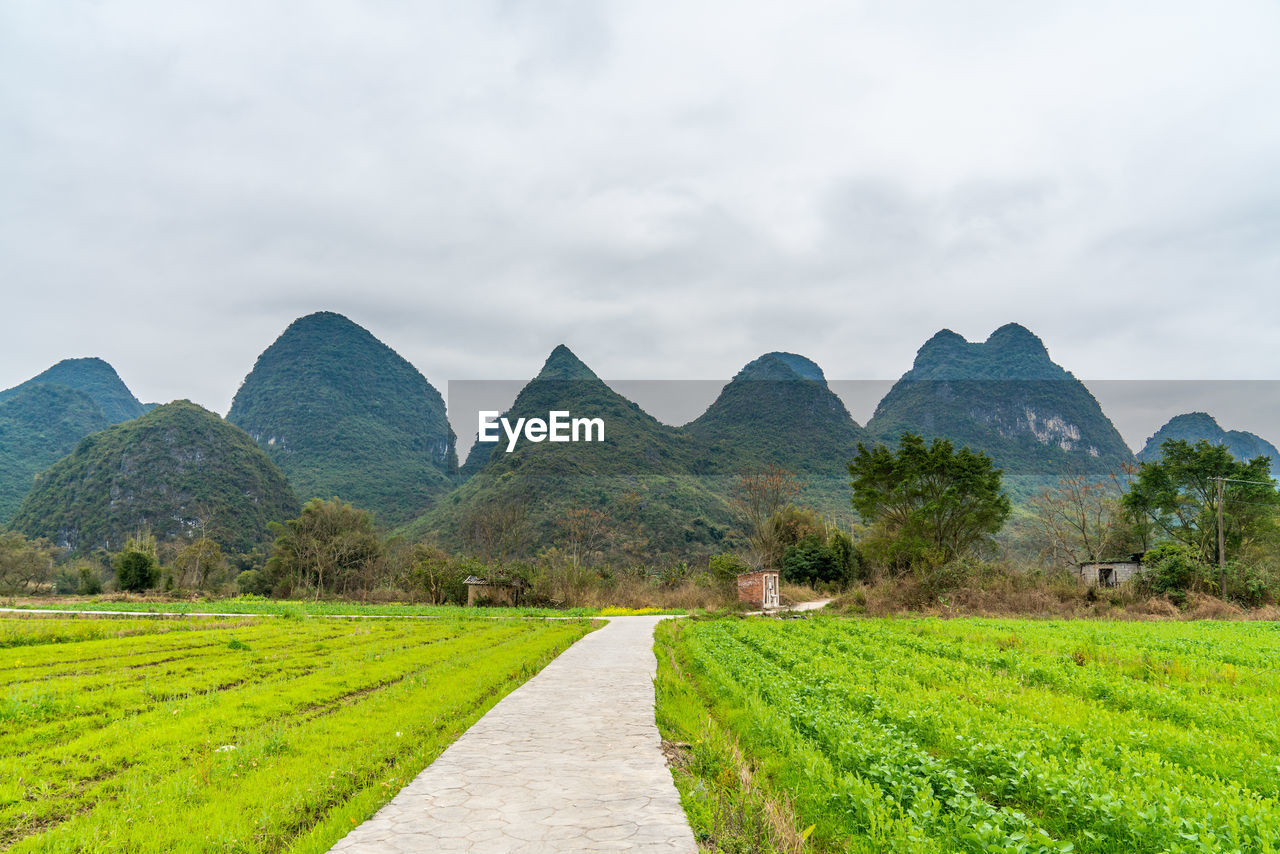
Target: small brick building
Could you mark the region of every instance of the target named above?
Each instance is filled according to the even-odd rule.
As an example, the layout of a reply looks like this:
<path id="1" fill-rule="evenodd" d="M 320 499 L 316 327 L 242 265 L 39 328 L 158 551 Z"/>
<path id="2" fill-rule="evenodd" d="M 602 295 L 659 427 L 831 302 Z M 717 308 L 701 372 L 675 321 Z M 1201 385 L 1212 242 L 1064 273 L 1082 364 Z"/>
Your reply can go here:
<path id="1" fill-rule="evenodd" d="M 1105 587 L 1114 587 L 1130 581 L 1141 568 L 1142 553 L 1132 555 L 1128 558 L 1109 561 L 1100 561 L 1081 563 L 1079 569 L 1080 577 L 1087 585 Z"/>
<path id="2" fill-rule="evenodd" d="M 769 609 L 780 607 L 779 586 L 779 572 L 775 570 L 758 570 L 737 575 L 738 601 L 762 608 Z"/>

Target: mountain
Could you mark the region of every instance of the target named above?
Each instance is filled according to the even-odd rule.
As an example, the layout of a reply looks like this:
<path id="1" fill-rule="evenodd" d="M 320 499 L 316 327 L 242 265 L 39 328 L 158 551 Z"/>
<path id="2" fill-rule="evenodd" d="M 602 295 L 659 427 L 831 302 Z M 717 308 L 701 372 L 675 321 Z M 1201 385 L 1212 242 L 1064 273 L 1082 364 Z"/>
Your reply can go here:
<path id="1" fill-rule="evenodd" d="M 567 411 L 571 418 L 600 418 L 604 424 L 603 441 L 554 442 L 520 440 L 509 453 L 506 437 L 493 444 L 477 444 L 465 466 L 476 473 L 424 515 L 402 529 L 409 538 L 435 537 L 442 545 L 513 555 L 531 555 L 541 547 L 564 543 L 567 514 L 574 511 L 600 514 L 601 538 L 615 554 L 640 560 L 682 550 L 713 549 L 726 537 L 731 522 L 724 500 L 702 479 L 690 474 L 705 456 L 699 441 L 679 430 L 662 424 L 604 383 L 563 344 L 551 353 L 539 374 L 523 388 L 504 417 L 513 425 L 521 418 L 547 419 L 551 411 Z"/>
<path id="2" fill-rule="evenodd" d="M 30 489 L 35 475 L 74 449 L 79 440 L 91 433 L 142 414 L 145 408 L 133 395 L 108 363 L 98 358 L 66 359 L 18 386 L 0 392 L 0 523 L 7 521 Z"/>
<path id="3" fill-rule="evenodd" d="M 111 424 L 118 423 L 140 416 L 147 409 L 132 393 L 120 378 L 112 366 L 100 358 L 75 358 L 61 361 L 35 377 L 15 387 L 0 393 L 0 402 L 7 400 L 29 387 L 44 384 L 60 385 L 81 391 L 94 401 Z"/>
<path id="4" fill-rule="evenodd" d="M 833 475 L 848 479 L 845 463 L 854 456 L 858 442 L 868 439 L 864 431 L 856 424 L 839 398 L 828 387 L 821 368 L 809 359 L 794 354 L 771 352 L 748 363 L 721 392 L 706 412 L 683 429 L 707 447 L 708 459 L 702 467 L 703 472 L 733 474 L 758 470 L 772 463 L 801 474 Z"/>
<path id="5" fill-rule="evenodd" d="M 1009 475 L 1058 475 L 1066 473 L 1108 473 L 1133 460 L 1132 453 L 1088 389 L 1069 372 L 1053 362 L 1040 339 L 1021 325 L 1009 324 L 994 331 L 984 343 L 971 343 L 950 330 L 941 330 L 920 348 L 913 364 L 880 403 L 866 429 L 880 441 L 893 442 L 905 431 L 946 439 L 987 453 Z"/>
<path id="6" fill-rule="evenodd" d="M 18 508 L 31 487 L 36 475 L 72 451 L 85 436 L 110 426 L 110 422 L 95 401 L 82 391 L 57 384 L 25 384 L 0 401 L 0 523 L 7 521 Z"/>
<path id="7" fill-rule="evenodd" d="M 180 401 L 157 407 L 143 416 L 87 436 L 72 453 L 41 474 L 12 521 L 13 527 L 31 537 L 42 536 L 73 550 L 117 549 L 139 529 L 148 529 L 160 540 L 206 533 L 226 550 L 239 553 L 271 540 L 267 523 L 295 517 L 300 507 L 283 475 L 245 433 L 191 402 Z"/>
<path id="8" fill-rule="evenodd" d="M 375 512 L 379 519 L 396 525 L 419 514 L 451 486 L 457 471 L 455 440 L 440 393 L 407 361 L 359 325 L 336 313 L 320 312 L 295 320 L 259 358 L 236 395 L 227 419 L 250 434 L 284 472 L 299 497 L 336 497 Z"/>
<path id="9" fill-rule="evenodd" d="M 1176 416 L 1159 429 L 1146 443 L 1136 457 L 1140 462 L 1160 459 L 1162 442 L 1170 439 L 1183 440 L 1193 443 L 1203 440 L 1213 444 L 1226 445 L 1236 460 L 1247 461 L 1263 455 L 1270 457 L 1274 467 L 1280 460 L 1280 453 L 1275 446 L 1255 434 L 1242 431 L 1225 431 L 1209 413 L 1194 412 Z"/>

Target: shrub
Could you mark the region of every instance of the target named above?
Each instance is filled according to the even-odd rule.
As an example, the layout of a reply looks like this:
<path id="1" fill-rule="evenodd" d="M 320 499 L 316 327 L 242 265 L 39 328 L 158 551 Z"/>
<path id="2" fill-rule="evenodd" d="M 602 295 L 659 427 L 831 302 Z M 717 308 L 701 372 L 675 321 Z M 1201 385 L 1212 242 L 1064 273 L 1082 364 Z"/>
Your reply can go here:
<path id="1" fill-rule="evenodd" d="M 237 577 L 236 581 L 237 587 L 241 595 L 267 596 L 271 591 L 271 585 L 269 580 L 261 571 L 252 569 L 241 572 Z"/>
<path id="2" fill-rule="evenodd" d="M 114 562 L 118 584 L 121 590 L 133 592 L 142 592 L 156 585 L 159 579 L 159 571 L 156 557 L 149 552 L 137 550 L 126 550 L 118 554 Z"/>
<path id="3" fill-rule="evenodd" d="M 1149 550 L 1145 553 L 1137 582 L 1140 587 L 1157 595 L 1176 594 L 1180 597 L 1188 590 L 1201 586 L 1207 568 L 1202 561 L 1197 551 L 1189 545 L 1178 543 L 1164 543 Z"/>
<path id="4" fill-rule="evenodd" d="M 729 588 L 736 588 L 736 582 L 737 576 L 750 570 L 744 559 L 732 552 L 726 552 L 709 557 L 708 571 L 711 578 L 717 585 Z"/>
<path id="5" fill-rule="evenodd" d="M 101 577 L 96 568 L 90 565 L 83 565 L 79 568 L 78 577 L 78 592 L 82 595 L 97 595 L 101 593 L 103 589 L 103 585 Z"/>

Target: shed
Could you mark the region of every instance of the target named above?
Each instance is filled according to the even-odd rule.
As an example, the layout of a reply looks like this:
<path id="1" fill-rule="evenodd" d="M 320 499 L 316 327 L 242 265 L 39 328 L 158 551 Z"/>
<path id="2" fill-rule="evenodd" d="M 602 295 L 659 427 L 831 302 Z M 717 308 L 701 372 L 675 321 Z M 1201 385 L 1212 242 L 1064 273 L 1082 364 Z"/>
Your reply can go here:
<path id="1" fill-rule="evenodd" d="M 523 585 L 519 580 L 501 577 L 485 578 L 469 575 L 464 582 L 468 589 L 467 606 L 484 605 L 502 605 L 517 606 L 520 594 Z"/>
<path id="2" fill-rule="evenodd" d="M 780 607 L 779 589 L 779 572 L 775 570 L 766 570 L 762 569 L 737 575 L 738 601 L 766 609 L 772 609 Z"/>
<path id="3" fill-rule="evenodd" d="M 1086 562 L 1079 565 L 1080 579 L 1091 586 L 1112 587 L 1129 582 L 1140 569 L 1143 553 L 1137 553 L 1125 558 L 1110 560 Z"/>

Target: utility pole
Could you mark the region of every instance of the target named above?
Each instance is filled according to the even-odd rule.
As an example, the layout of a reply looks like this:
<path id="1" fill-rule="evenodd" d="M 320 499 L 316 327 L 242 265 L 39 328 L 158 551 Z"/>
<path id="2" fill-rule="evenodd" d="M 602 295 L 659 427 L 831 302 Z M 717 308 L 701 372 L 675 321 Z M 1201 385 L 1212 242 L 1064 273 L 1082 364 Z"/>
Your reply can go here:
<path id="1" fill-rule="evenodd" d="M 1225 547 L 1223 517 L 1224 488 L 1225 478 L 1220 476 L 1215 478 L 1217 485 L 1217 523 L 1219 578 L 1220 586 L 1220 597 L 1225 599 Z"/>

